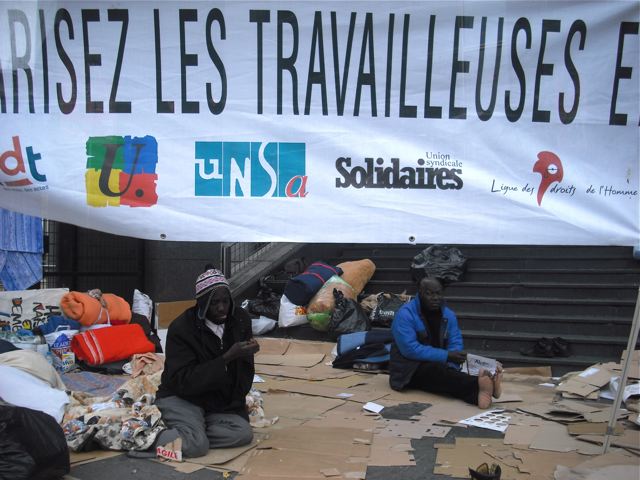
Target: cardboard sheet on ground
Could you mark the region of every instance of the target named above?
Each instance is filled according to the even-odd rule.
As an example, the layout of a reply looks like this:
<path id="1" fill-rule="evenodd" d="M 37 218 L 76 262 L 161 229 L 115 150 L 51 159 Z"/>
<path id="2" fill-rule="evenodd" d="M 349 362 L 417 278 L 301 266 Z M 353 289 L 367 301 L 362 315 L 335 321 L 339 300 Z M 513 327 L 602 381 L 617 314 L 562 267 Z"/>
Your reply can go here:
<path id="1" fill-rule="evenodd" d="M 374 434 L 373 441 L 371 448 L 371 454 L 368 463 L 369 466 L 412 466 L 416 464 L 415 459 L 412 453 L 413 449 L 411 446 L 410 439 L 405 439 L 394 437 L 384 437 Z"/>
<path id="2" fill-rule="evenodd" d="M 510 374 L 517 374 L 525 376 L 533 376 L 546 377 L 547 379 L 551 378 L 552 374 L 552 370 L 550 366 L 538 366 L 536 367 L 516 367 L 504 368 L 505 379 L 509 379 Z"/>
<path id="3" fill-rule="evenodd" d="M 518 405 L 518 409 L 531 414 L 539 416 L 546 419 L 558 422 L 576 422 L 585 420 L 584 413 L 571 410 L 567 408 L 562 408 L 554 406 L 550 403 L 537 403 L 539 404 L 527 405 Z"/>
<path id="4" fill-rule="evenodd" d="M 389 437 L 411 439 L 418 439 L 426 437 L 444 438 L 452 428 L 433 425 L 423 421 L 400 420 L 380 419 L 376 425 L 375 434 L 377 436 L 389 438 Z"/>
<path id="5" fill-rule="evenodd" d="M 172 461 L 162 458 L 158 458 L 154 459 L 151 459 L 155 462 L 168 466 L 172 468 L 176 471 L 181 473 L 188 474 L 201 470 L 206 468 L 206 465 L 188 462 L 180 462 Z"/>
<path id="6" fill-rule="evenodd" d="M 556 480 L 637 480 L 640 476 L 640 468 L 637 457 L 621 452 L 609 452 L 606 454 L 600 455 L 578 464 L 570 468 L 563 465 L 558 465 L 554 474 Z M 618 467 L 627 467 L 622 470 Z"/>
<path id="7" fill-rule="evenodd" d="M 275 338 L 256 337 L 257 340 L 260 346 L 260 354 L 275 355 L 283 355 L 286 353 L 290 346 L 291 341 L 289 339 Z"/>
<path id="8" fill-rule="evenodd" d="M 319 380 L 331 378 L 341 378 L 353 375 L 354 372 L 350 370 L 343 370 L 335 369 L 319 364 L 311 368 L 286 366 L 262 365 L 257 364 L 255 367 L 256 373 L 261 375 L 280 376 L 290 378 L 297 378 L 307 380 Z"/>
<path id="9" fill-rule="evenodd" d="M 595 365 L 586 369 L 572 378 L 577 381 L 585 383 L 601 388 L 608 384 L 612 376 L 613 376 L 611 371 L 601 365 Z"/>
<path id="10" fill-rule="evenodd" d="M 116 456 L 126 454 L 122 451 L 100 450 L 91 450 L 93 451 L 81 452 L 70 452 L 70 464 L 75 466 L 96 461 L 102 460 Z"/>
<path id="11" fill-rule="evenodd" d="M 316 479 L 327 480 L 324 471 L 336 469 L 340 474 L 339 478 L 365 479 L 367 465 L 366 462 L 350 462 L 347 456 L 317 455 L 309 451 L 292 451 L 285 449 L 271 449 L 269 450 L 258 450 L 248 461 L 238 478 L 244 480 L 257 479 L 284 479 L 299 480 L 303 478 L 311 480 Z"/>
<path id="12" fill-rule="evenodd" d="M 590 422 L 578 422 L 567 425 L 567 430 L 570 435 L 605 435 L 609 423 L 603 422 L 598 423 Z M 621 423 L 617 423 L 614 429 L 614 435 L 620 435 L 624 432 L 624 428 Z"/>
<path id="13" fill-rule="evenodd" d="M 526 478 L 533 480 L 553 479 L 555 470 L 557 465 L 564 465 L 568 467 L 572 467 L 585 461 L 586 457 L 580 453 L 574 452 L 563 453 L 546 451 L 522 449 L 517 451 L 517 455 L 522 459 L 523 465 L 522 470 L 531 473 Z"/>
<path id="14" fill-rule="evenodd" d="M 457 438 L 455 444 L 436 444 L 437 452 L 435 466 L 433 472 L 435 474 L 449 475 L 458 478 L 469 478 L 469 467 L 476 468 L 483 463 L 496 463 L 494 458 L 489 455 L 484 451 L 488 448 L 500 449 L 503 448 L 502 439 Z M 517 480 L 521 478 L 519 472 L 516 468 L 501 464 L 502 471 L 501 480 Z"/>
<path id="15" fill-rule="evenodd" d="M 559 452 L 570 452 L 575 451 L 587 455 L 594 455 L 602 453 L 602 449 L 576 439 L 569 434 L 565 425 L 559 423 L 551 422 L 536 428 L 536 433 L 528 448 L 532 449 Z"/>
<path id="16" fill-rule="evenodd" d="M 365 430 L 341 427 L 331 428 L 321 428 L 302 425 L 271 432 L 269 438 L 261 442 L 259 449 L 286 449 L 292 451 L 303 451 L 313 453 L 313 455 L 357 456 L 362 453 L 361 445 L 366 445 L 368 451 L 374 434 Z"/>
<path id="17" fill-rule="evenodd" d="M 578 381 L 576 378 L 572 378 L 559 384 L 556 388 L 557 391 L 564 392 L 575 395 L 579 396 L 584 397 L 588 396 L 599 390 L 599 387 L 590 384 L 582 381 Z"/>
<path id="18" fill-rule="evenodd" d="M 640 430 L 630 429 L 626 429 L 621 436 L 610 436 L 611 445 L 630 449 L 640 453 Z M 579 435 L 577 438 L 586 442 L 590 442 L 598 445 L 602 445 L 604 440 L 604 436 L 598 435 Z"/>
<path id="19" fill-rule="evenodd" d="M 366 471 L 366 462 L 359 461 L 350 462 L 351 458 L 369 454 L 370 448 L 361 441 L 372 442 L 372 434 L 363 430 L 344 428 L 320 428 L 300 426 L 272 432 L 270 438 L 261 444 L 259 449 L 249 460 L 243 472 L 258 477 L 299 478 L 326 478 L 322 471 L 336 468 L 344 478 L 363 478 Z"/>
<path id="20" fill-rule="evenodd" d="M 319 354 L 330 355 L 336 344 L 332 342 L 320 342 L 297 340 L 290 340 L 289 348 L 286 353 L 287 355 L 294 354 L 310 354 L 315 353 Z"/>
<path id="21" fill-rule="evenodd" d="M 269 393 L 263 395 L 265 414 L 271 417 L 284 417 L 302 420 L 310 419 L 322 414 L 327 411 L 345 403 L 345 400 L 328 398 L 317 396 L 307 396 L 294 393 Z"/>
<path id="22" fill-rule="evenodd" d="M 309 368 L 321 362 L 324 358 L 324 354 L 288 354 L 284 355 L 260 354 L 255 355 L 254 360 L 256 364 L 265 365 L 291 366 L 294 367 L 304 367 Z"/>
<path id="23" fill-rule="evenodd" d="M 210 449 L 206 455 L 201 457 L 187 459 L 188 462 L 203 465 L 219 465 L 224 464 L 230 461 L 244 453 L 258 446 L 259 442 L 266 437 L 258 432 L 254 434 L 254 440 L 248 445 L 231 448 L 226 448 Z"/>
<path id="24" fill-rule="evenodd" d="M 345 402 L 345 403 L 330 410 L 317 417 L 305 422 L 304 426 L 327 428 L 348 428 L 362 430 L 369 430 L 373 431 L 377 421 L 375 417 L 363 414 L 361 405 L 354 402 Z"/>
<path id="25" fill-rule="evenodd" d="M 375 400 L 385 395 L 386 392 L 359 391 L 348 388 L 326 386 L 318 382 L 313 382 L 291 379 L 288 380 L 269 382 L 267 386 L 271 389 L 275 389 L 312 396 L 318 396 L 330 398 L 339 398 L 360 403 L 364 403 Z M 342 394 L 348 393 L 347 396 Z"/>
<path id="26" fill-rule="evenodd" d="M 445 421 L 454 424 L 463 419 L 468 418 L 483 412 L 483 410 L 473 405 L 468 404 L 460 400 L 453 399 L 444 397 L 440 397 L 440 403 L 435 404 L 422 412 L 420 416 L 425 418 L 425 420 L 431 423 L 435 423 L 438 421 Z"/>

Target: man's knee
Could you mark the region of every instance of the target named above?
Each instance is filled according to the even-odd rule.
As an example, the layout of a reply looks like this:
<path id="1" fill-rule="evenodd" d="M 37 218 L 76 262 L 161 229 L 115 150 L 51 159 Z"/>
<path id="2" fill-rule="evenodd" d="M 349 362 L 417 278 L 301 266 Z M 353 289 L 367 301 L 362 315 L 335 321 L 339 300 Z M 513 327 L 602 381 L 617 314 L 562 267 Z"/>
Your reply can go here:
<path id="1" fill-rule="evenodd" d="M 253 438 L 253 430 L 250 424 L 248 422 L 238 431 L 238 441 L 237 445 L 239 446 L 248 444 L 252 442 Z"/>
<path id="2" fill-rule="evenodd" d="M 207 454 L 209 449 L 209 442 L 207 437 L 203 431 L 201 435 L 181 435 L 182 441 L 182 452 L 183 456 L 191 458 L 201 457 Z"/>

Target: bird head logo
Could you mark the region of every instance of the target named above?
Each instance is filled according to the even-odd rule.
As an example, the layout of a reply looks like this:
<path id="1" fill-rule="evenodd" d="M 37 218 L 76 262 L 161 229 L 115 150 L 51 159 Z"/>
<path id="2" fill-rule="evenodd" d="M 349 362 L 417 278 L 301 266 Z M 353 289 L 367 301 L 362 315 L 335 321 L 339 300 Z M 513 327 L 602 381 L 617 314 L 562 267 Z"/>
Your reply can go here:
<path id="1" fill-rule="evenodd" d="M 543 151 L 538 153 L 538 159 L 533 167 L 533 171 L 541 174 L 541 178 L 537 196 L 538 205 L 541 205 L 542 199 L 545 193 L 552 183 L 557 182 L 561 182 L 563 178 L 563 168 L 562 163 L 559 157 L 553 153 L 548 151 Z"/>

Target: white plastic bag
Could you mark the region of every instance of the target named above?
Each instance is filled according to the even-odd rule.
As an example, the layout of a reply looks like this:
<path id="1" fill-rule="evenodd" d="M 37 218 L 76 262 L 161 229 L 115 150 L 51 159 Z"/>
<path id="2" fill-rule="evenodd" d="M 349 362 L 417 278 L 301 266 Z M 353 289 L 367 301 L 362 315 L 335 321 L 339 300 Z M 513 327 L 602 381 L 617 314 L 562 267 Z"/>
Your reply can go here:
<path id="1" fill-rule="evenodd" d="M 137 289 L 134 289 L 133 301 L 132 306 L 132 312 L 143 315 L 151 322 L 152 320 L 153 303 L 150 297 Z"/>
<path id="2" fill-rule="evenodd" d="M 49 347 L 53 346 L 58 337 L 63 334 L 71 341 L 74 335 L 80 331 L 73 329 L 71 329 L 67 326 L 59 325 L 56 330 L 48 334 L 44 335 L 45 340 Z"/>
<path id="3" fill-rule="evenodd" d="M 275 328 L 278 322 L 277 321 L 264 316 L 260 316 L 260 317 L 256 319 L 252 319 L 252 331 L 253 335 L 261 335 L 268 332 L 274 328 Z"/>
<path id="4" fill-rule="evenodd" d="M 293 304 L 285 295 L 282 295 L 280 302 L 280 306 L 278 322 L 279 327 L 284 328 L 300 325 L 308 323 L 308 321 L 305 307 Z"/>

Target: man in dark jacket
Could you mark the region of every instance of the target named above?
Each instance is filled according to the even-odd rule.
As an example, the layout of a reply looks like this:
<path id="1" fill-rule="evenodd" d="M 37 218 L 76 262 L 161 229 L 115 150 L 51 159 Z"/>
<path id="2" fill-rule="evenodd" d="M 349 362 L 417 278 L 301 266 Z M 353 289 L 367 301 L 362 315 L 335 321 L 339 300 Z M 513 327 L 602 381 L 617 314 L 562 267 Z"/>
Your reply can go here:
<path id="1" fill-rule="evenodd" d="M 182 454 L 186 457 L 204 456 L 210 448 L 234 447 L 250 443 L 254 437 L 248 418 L 245 397 L 251 388 L 254 374 L 254 354 L 260 349 L 257 341 L 252 338 L 251 320 L 243 309 L 234 307 L 228 283 L 221 271 L 209 269 L 198 277 L 196 284 L 196 305 L 186 311 L 170 324 L 167 335 L 165 364 L 156 401 L 168 430 L 162 433 L 158 443 L 162 445 L 178 437 L 182 440 Z"/>
<path id="2" fill-rule="evenodd" d="M 499 366 L 494 376 L 483 370 L 477 378 L 460 371 L 460 365 L 466 360 L 466 354 L 463 350 L 463 340 L 454 312 L 443 304 L 443 286 L 438 279 L 426 277 L 421 280 L 416 297 L 398 310 L 392 324 L 393 343 L 391 348 L 389 370 L 390 386 L 396 390 L 411 388 L 419 389 L 438 394 L 450 395 L 483 408 L 488 408 L 491 404 L 491 397 L 500 397 L 502 370 Z"/>

